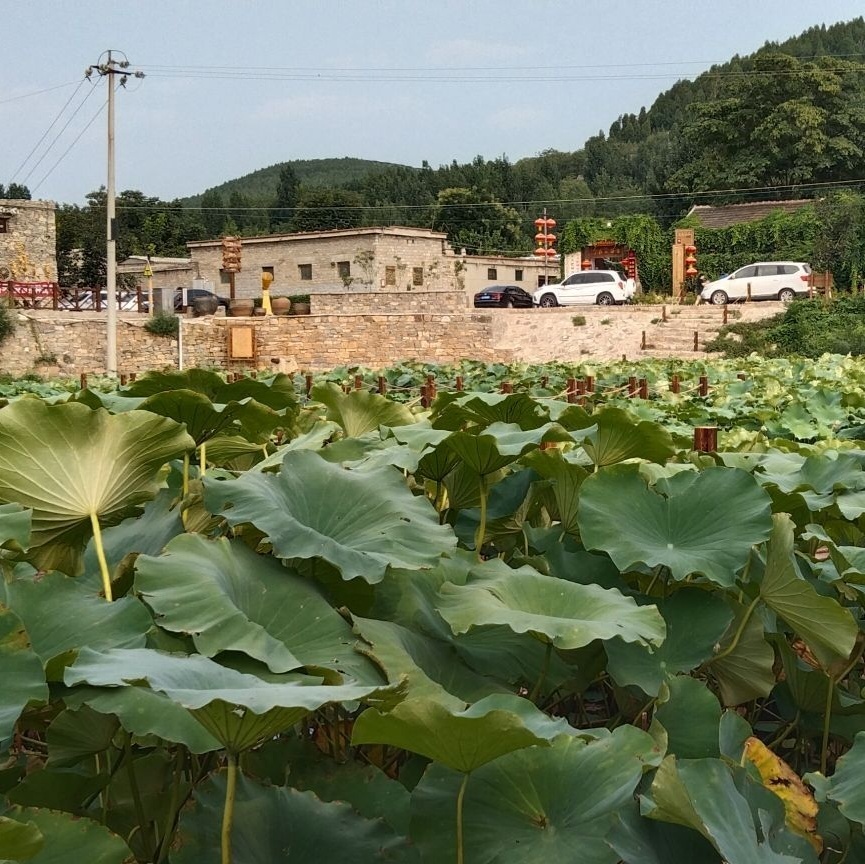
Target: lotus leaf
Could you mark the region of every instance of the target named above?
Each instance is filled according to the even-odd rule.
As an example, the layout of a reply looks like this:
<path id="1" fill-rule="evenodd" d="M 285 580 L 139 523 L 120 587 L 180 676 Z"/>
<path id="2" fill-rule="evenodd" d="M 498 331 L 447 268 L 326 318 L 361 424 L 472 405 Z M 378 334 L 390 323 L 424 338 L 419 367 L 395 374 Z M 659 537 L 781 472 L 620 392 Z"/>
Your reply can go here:
<path id="1" fill-rule="evenodd" d="M 662 426 L 657 423 L 646 421 L 637 422 L 624 410 L 614 407 L 606 407 L 591 415 L 594 426 L 590 428 L 577 427 L 580 431 L 574 433 L 574 437 L 582 440 L 582 444 L 594 464 L 599 467 L 613 465 L 629 459 L 642 459 L 663 464 L 674 454 L 675 448 L 670 433 Z M 559 420 L 569 429 L 565 415 Z"/>
<path id="2" fill-rule="evenodd" d="M 348 437 L 359 437 L 378 430 L 380 426 L 402 426 L 414 423 L 415 417 L 407 406 L 392 401 L 383 396 L 364 390 L 354 390 L 346 394 L 333 383 L 325 383 L 314 386 L 310 394 L 311 398 L 325 405 L 327 409 L 326 420 L 338 423 Z"/>
<path id="3" fill-rule="evenodd" d="M 265 533 L 276 554 L 284 558 L 322 558 L 338 568 L 344 579 L 361 578 L 372 583 L 381 581 L 388 567 L 420 568 L 433 566 L 440 557 L 456 545 L 456 539 L 448 526 L 439 526 L 435 511 L 426 500 L 413 496 L 398 473 L 386 467 L 357 474 L 328 463 L 310 451 L 296 451 L 286 455 L 279 475 L 247 474 L 235 481 L 206 481 L 205 502 L 212 512 L 222 512 L 231 525 L 251 523 Z"/>
<path id="4" fill-rule="evenodd" d="M 692 574 L 701 574 L 717 584 L 727 587 L 734 585 L 737 573 L 747 563 L 752 546 L 767 539 L 771 530 L 770 499 L 750 475 L 738 469 L 710 468 L 700 472 L 681 472 L 650 489 L 633 466 L 622 466 L 593 475 L 582 485 L 578 520 L 582 539 L 587 548 L 605 550 L 621 570 L 628 571 L 639 565 L 668 567 L 674 579 L 681 580 Z"/>
<path id="5" fill-rule="evenodd" d="M 0 549 L 8 547 L 20 549 L 26 549 L 29 543 L 31 528 L 31 511 L 16 503 L 0 504 Z"/>

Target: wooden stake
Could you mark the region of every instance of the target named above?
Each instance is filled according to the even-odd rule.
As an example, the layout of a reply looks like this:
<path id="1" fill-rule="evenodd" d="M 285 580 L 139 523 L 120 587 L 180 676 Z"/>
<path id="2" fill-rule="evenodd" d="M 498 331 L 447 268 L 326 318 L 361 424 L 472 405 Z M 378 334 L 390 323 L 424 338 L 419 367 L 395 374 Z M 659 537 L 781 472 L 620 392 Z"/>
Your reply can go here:
<path id="1" fill-rule="evenodd" d="M 549 380 L 548 376 L 542 376 L 540 385 L 542 389 L 547 389 L 548 387 Z"/>
<path id="2" fill-rule="evenodd" d="M 582 378 L 576 379 L 576 402 L 581 406 L 585 406 L 586 402 L 585 394 L 586 392 L 586 383 Z"/>
<path id="3" fill-rule="evenodd" d="M 386 380 L 384 376 L 378 376 L 378 391 L 380 395 L 385 395 L 387 391 L 387 384 Z"/>
<path id="4" fill-rule="evenodd" d="M 513 393 L 513 387 L 512 382 L 504 381 L 501 385 L 501 392 L 504 394 L 508 394 Z"/>
<path id="5" fill-rule="evenodd" d="M 426 385 L 421 385 L 420 389 L 421 397 L 421 406 L 424 408 L 430 407 L 429 406 L 428 394 Z"/>
<path id="6" fill-rule="evenodd" d="M 671 391 L 675 394 L 680 393 L 680 378 L 678 374 L 673 374 L 671 378 Z"/>
<path id="7" fill-rule="evenodd" d="M 310 373 L 305 376 L 305 385 L 306 395 L 309 396 L 313 385 L 313 377 Z"/>
<path id="8" fill-rule="evenodd" d="M 126 373 L 121 373 L 119 377 L 121 387 L 122 386 L 126 386 L 128 379 L 128 377 Z"/>
<path id="9" fill-rule="evenodd" d="M 363 384 L 362 375 L 355 375 L 354 380 L 354 390 L 358 390 L 362 389 Z"/>
<path id="10" fill-rule="evenodd" d="M 636 376 L 630 376 L 628 380 L 628 393 L 629 397 L 633 398 L 638 395 L 638 380 Z"/>
<path id="11" fill-rule="evenodd" d="M 88 384 L 87 383 L 87 373 L 80 373 L 80 389 L 87 389 Z"/>
<path id="12" fill-rule="evenodd" d="M 728 320 L 728 305 L 724 304 L 722 308 L 722 324 L 727 326 Z"/>
<path id="13" fill-rule="evenodd" d="M 576 402 L 576 378 L 567 378 L 567 387 L 566 396 L 567 402 L 572 404 Z"/>
<path id="14" fill-rule="evenodd" d="M 694 427 L 694 444 L 693 449 L 698 452 L 708 453 L 717 451 L 717 436 L 718 428 L 714 426 L 710 427 Z"/>
<path id="15" fill-rule="evenodd" d="M 707 396 L 709 388 L 708 383 L 708 377 L 704 375 L 699 377 L 699 395 L 703 397 Z"/>
<path id="16" fill-rule="evenodd" d="M 662 322 L 667 322 L 667 318 L 666 307 L 665 305 L 662 305 Z"/>
<path id="17" fill-rule="evenodd" d="M 641 342 L 641 347 L 640 345 L 641 350 L 645 350 L 647 346 L 646 333 L 645 329 L 642 331 Z"/>
<path id="18" fill-rule="evenodd" d="M 695 329 L 693 336 L 693 351 L 699 351 L 699 333 Z"/>
<path id="19" fill-rule="evenodd" d="M 643 378 L 639 380 L 639 395 L 641 399 L 648 400 L 648 386 L 647 379 Z"/>
<path id="20" fill-rule="evenodd" d="M 588 374 L 585 378 L 586 388 L 587 393 L 595 393 L 595 381 L 594 376 L 588 376 Z"/>
<path id="21" fill-rule="evenodd" d="M 462 376 L 457 376 L 455 383 L 456 390 L 459 392 L 463 391 L 463 380 Z"/>

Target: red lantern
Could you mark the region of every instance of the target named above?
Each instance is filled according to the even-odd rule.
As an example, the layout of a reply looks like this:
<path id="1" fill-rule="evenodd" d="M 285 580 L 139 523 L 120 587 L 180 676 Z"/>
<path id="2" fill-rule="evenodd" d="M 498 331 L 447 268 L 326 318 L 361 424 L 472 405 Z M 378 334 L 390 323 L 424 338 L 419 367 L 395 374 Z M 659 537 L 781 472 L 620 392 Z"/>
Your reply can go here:
<path id="1" fill-rule="evenodd" d="M 545 223 L 546 227 L 549 229 L 556 227 L 556 220 L 551 218 L 546 218 Z"/>
<path id="2" fill-rule="evenodd" d="M 592 263 L 591 261 L 587 259 L 583 259 L 581 263 L 581 267 L 583 270 L 587 270 L 591 268 L 592 267 Z"/>
<path id="3" fill-rule="evenodd" d="M 697 268 L 692 265 L 689 265 L 685 272 L 688 277 L 696 276 L 698 272 Z"/>
<path id="4" fill-rule="evenodd" d="M 551 248 L 546 248 L 548 249 L 543 250 L 548 257 L 553 258 L 551 257 L 556 257 L 558 253 L 555 249 Z"/>
<path id="5" fill-rule="evenodd" d="M 534 220 L 534 225 L 542 231 L 546 226 L 546 220 L 542 217 L 537 218 L 539 219 Z"/>
<path id="6" fill-rule="evenodd" d="M 545 241 L 548 246 L 550 246 L 556 243 L 557 239 L 556 235 L 551 233 L 545 234 Z"/>
<path id="7" fill-rule="evenodd" d="M 542 247 L 539 247 L 535 249 L 533 254 L 538 257 L 545 257 L 548 250 Z"/>
<path id="8" fill-rule="evenodd" d="M 544 232 L 540 232 L 535 235 L 534 239 L 536 243 L 540 245 L 544 243 L 547 236 Z"/>
<path id="9" fill-rule="evenodd" d="M 689 255 L 693 255 L 695 254 L 697 250 L 696 246 L 690 244 L 685 246 L 685 252 Z"/>

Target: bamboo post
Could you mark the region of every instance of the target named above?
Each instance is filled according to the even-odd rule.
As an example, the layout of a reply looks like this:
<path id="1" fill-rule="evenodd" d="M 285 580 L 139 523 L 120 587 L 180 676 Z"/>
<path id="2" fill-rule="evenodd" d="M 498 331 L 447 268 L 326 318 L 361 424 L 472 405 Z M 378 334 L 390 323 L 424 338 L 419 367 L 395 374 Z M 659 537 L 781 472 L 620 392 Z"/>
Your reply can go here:
<path id="1" fill-rule="evenodd" d="M 680 393 L 680 376 L 677 374 L 673 374 L 671 378 L 671 391 L 675 394 Z"/>
<path id="2" fill-rule="evenodd" d="M 567 387 L 566 396 L 567 402 L 572 404 L 576 402 L 576 378 L 567 378 Z"/>
<path id="3" fill-rule="evenodd" d="M 586 402 L 585 394 L 586 392 L 586 385 L 584 379 L 580 378 L 576 380 L 576 402 L 581 406 L 585 406 Z"/>
<path id="4" fill-rule="evenodd" d="M 639 396 L 641 399 L 648 400 L 648 386 L 647 379 L 643 378 L 639 380 Z"/>
<path id="5" fill-rule="evenodd" d="M 708 395 L 708 377 L 704 375 L 699 377 L 699 394 L 702 398 Z"/>
<path id="6" fill-rule="evenodd" d="M 638 382 L 636 376 L 630 376 L 628 380 L 628 395 L 632 398 L 637 396 L 638 392 Z"/>
<path id="7" fill-rule="evenodd" d="M 80 389 L 87 389 L 88 383 L 87 377 L 87 373 L 80 373 Z"/>
<path id="8" fill-rule="evenodd" d="M 363 383 L 361 375 L 358 374 L 354 376 L 354 390 L 358 390 L 362 389 Z"/>
<path id="9" fill-rule="evenodd" d="M 693 449 L 698 452 L 708 453 L 717 451 L 717 435 L 718 429 L 715 425 L 708 427 L 694 427 L 694 444 Z"/>

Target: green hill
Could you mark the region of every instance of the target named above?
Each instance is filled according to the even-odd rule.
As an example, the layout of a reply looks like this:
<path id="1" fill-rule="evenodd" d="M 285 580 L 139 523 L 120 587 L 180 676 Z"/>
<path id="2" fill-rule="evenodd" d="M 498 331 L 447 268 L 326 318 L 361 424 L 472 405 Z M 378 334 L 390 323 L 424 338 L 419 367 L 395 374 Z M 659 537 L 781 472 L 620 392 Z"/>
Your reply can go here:
<path id="1" fill-rule="evenodd" d="M 295 160 L 275 164 L 205 190 L 201 194 L 181 199 L 182 204 L 198 207 L 205 192 L 217 192 L 227 201 L 234 192 L 252 201 L 270 201 L 275 197 L 280 170 L 285 165 L 290 164 L 299 181 L 305 186 L 318 187 L 343 186 L 361 181 L 372 175 L 394 168 L 408 168 L 397 164 L 347 157 L 338 158 Z"/>

